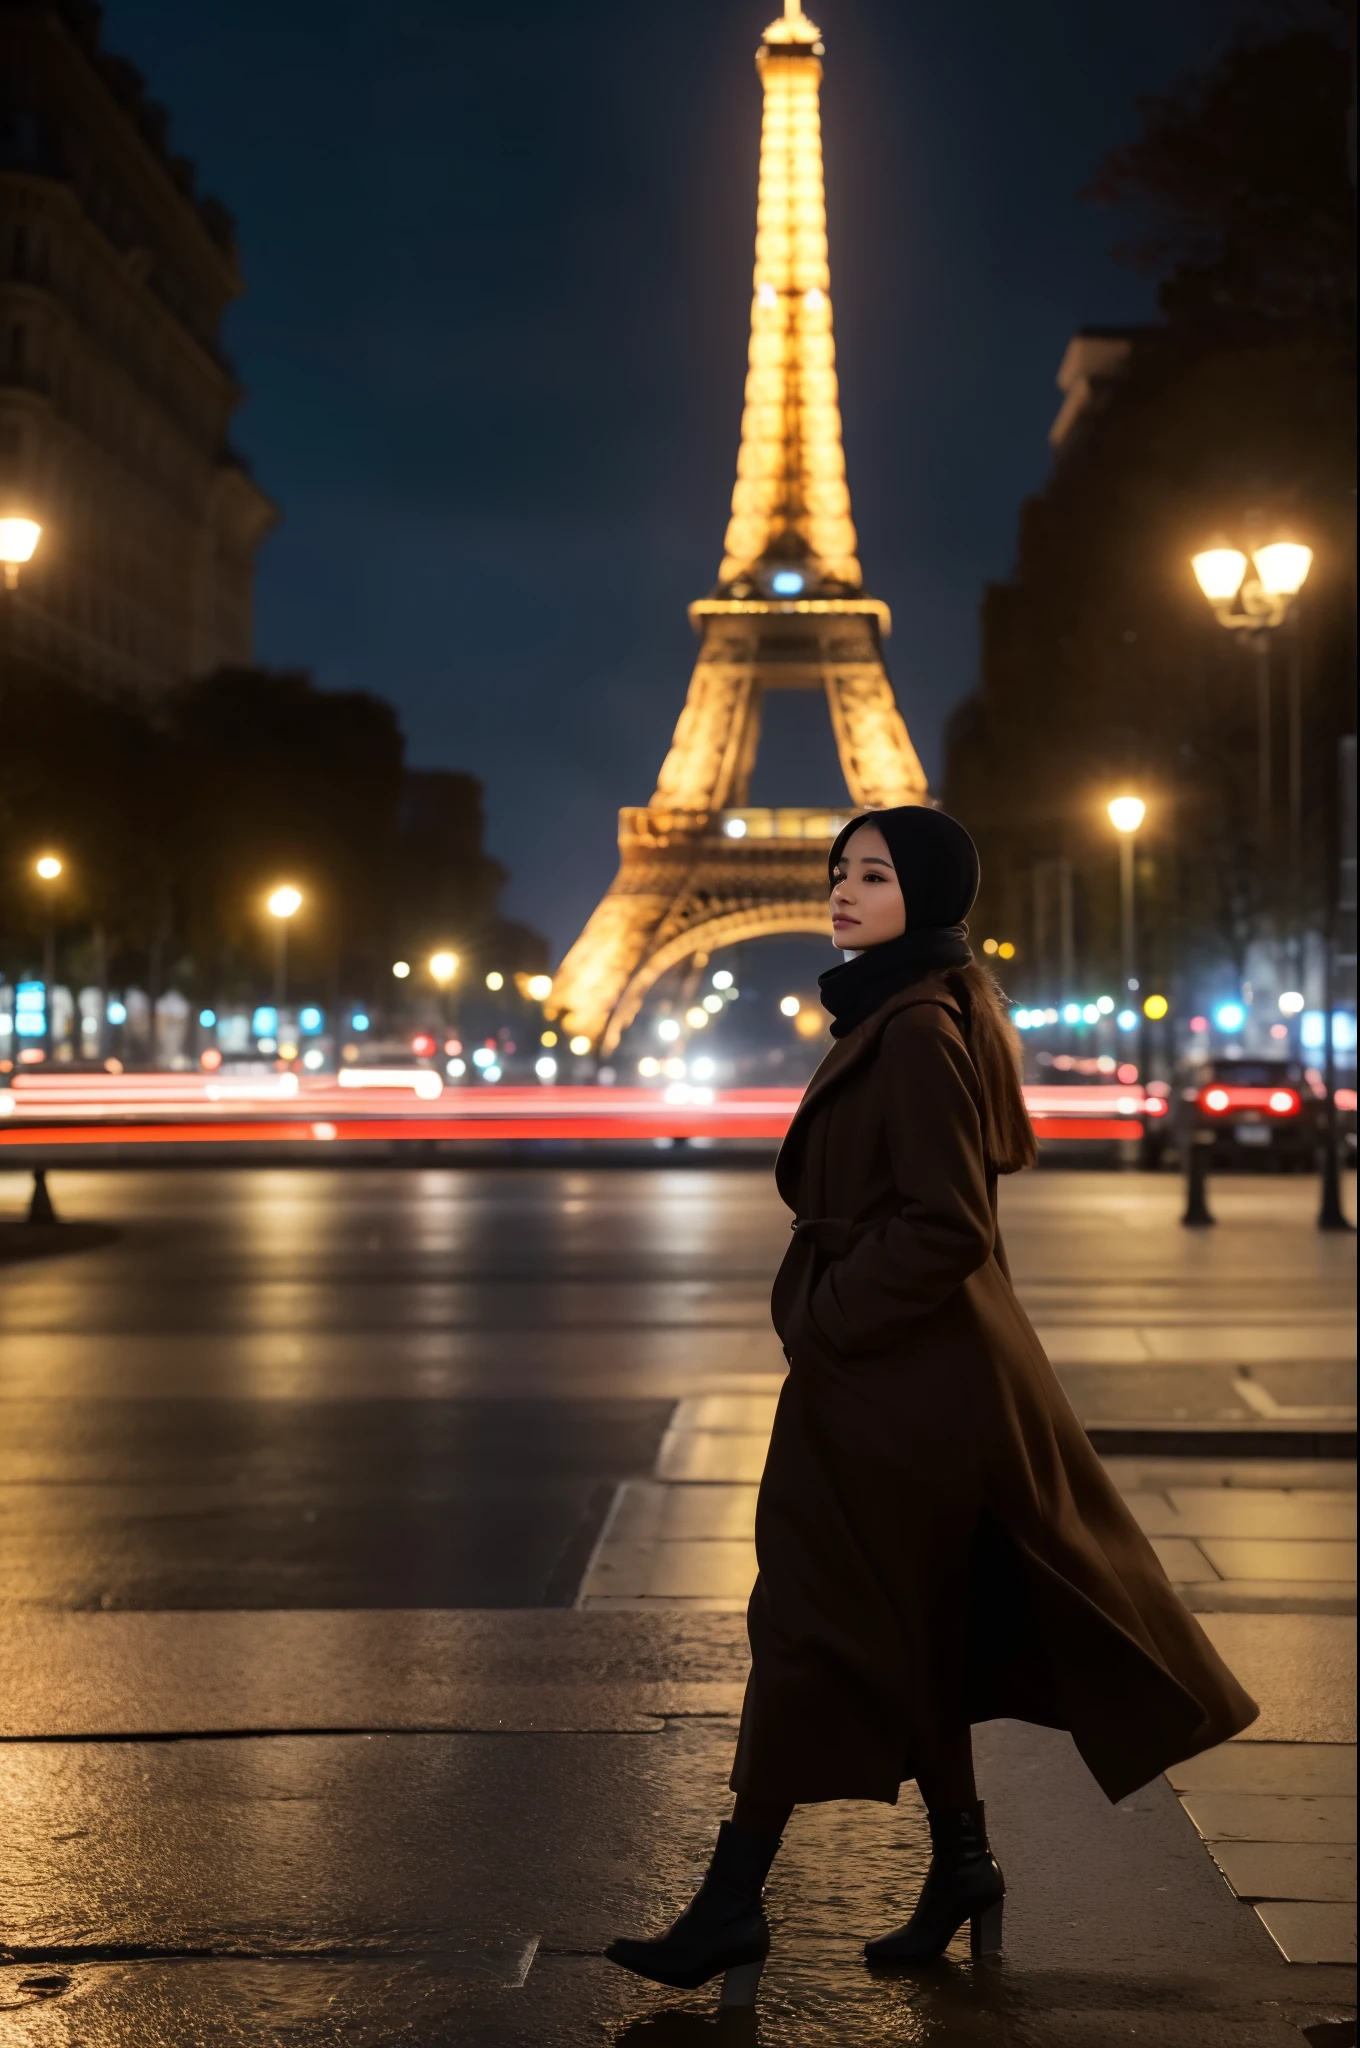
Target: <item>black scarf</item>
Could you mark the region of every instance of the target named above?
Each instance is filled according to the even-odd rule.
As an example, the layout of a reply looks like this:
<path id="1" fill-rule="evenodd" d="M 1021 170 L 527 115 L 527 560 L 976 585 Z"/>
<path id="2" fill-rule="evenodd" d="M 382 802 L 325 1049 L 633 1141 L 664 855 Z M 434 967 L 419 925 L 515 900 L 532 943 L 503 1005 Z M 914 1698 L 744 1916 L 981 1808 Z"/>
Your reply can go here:
<path id="1" fill-rule="evenodd" d="M 870 1016 L 892 996 L 939 971 L 968 965 L 974 958 L 964 924 L 914 930 L 870 948 L 818 977 L 822 1003 L 833 1019 L 830 1029 L 834 1039 L 845 1035 Z"/>
<path id="2" fill-rule="evenodd" d="M 861 825 L 872 822 L 884 836 L 909 913 L 907 929 L 899 937 L 872 947 L 818 977 L 822 1002 L 833 1018 L 831 1036 L 842 1037 L 876 1011 L 891 996 L 940 971 L 967 966 L 973 959 L 964 921 L 978 891 L 980 871 L 976 848 L 964 827 L 948 815 L 927 805 L 910 805 L 861 814 L 844 825 L 829 851 L 828 872 L 832 879 L 847 843 Z"/>

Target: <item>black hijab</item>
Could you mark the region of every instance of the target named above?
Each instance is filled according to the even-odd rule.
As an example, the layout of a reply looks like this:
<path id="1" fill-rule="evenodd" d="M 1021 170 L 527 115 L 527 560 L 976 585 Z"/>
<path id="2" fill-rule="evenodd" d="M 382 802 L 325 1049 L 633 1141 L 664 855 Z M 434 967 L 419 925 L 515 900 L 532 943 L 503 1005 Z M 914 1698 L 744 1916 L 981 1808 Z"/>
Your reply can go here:
<path id="1" fill-rule="evenodd" d="M 903 935 L 874 946 L 818 977 L 822 1003 L 832 1016 L 832 1037 L 843 1036 L 875 1012 L 889 997 L 943 969 L 966 966 L 973 958 L 964 921 L 977 893 L 981 874 L 977 851 L 968 833 L 956 820 L 923 804 L 865 813 L 852 819 L 837 836 L 829 854 L 828 871 L 832 880 L 849 838 L 863 824 L 874 824 L 886 842 L 906 902 L 907 922 Z"/>

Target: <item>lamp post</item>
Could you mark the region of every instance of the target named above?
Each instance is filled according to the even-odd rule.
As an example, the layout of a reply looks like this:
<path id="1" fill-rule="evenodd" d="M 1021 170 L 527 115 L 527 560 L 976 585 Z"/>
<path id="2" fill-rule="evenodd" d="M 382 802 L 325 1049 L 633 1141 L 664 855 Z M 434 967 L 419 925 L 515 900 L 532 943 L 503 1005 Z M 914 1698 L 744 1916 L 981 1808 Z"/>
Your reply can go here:
<path id="1" fill-rule="evenodd" d="M 1134 845 L 1135 837 L 1146 816 L 1146 804 L 1137 796 L 1125 795 L 1111 800 L 1107 806 L 1107 814 L 1119 837 L 1121 916 L 1121 950 L 1122 972 L 1125 990 L 1130 995 L 1137 992 Z"/>
<path id="2" fill-rule="evenodd" d="M 1270 635 L 1289 619 L 1312 565 L 1312 550 L 1302 543 L 1283 540 L 1255 549 L 1250 557 L 1239 549 L 1221 544 L 1200 552 L 1191 559 L 1195 578 L 1221 626 L 1244 633 L 1255 657 L 1257 676 L 1258 753 L 1258 798 L 1263 843 L 1269 836 L 1272 802 Z M 1291 851 L 1297 839 L 1301 804 L 1301 723 L 1297 658 L 1291 663 L 1289 731 L 1290 756 L 1288 782 Z"/>
<path id="3" fill-rule="evenodd" d="M 293 885 L 283 885 L 276 888 L 267 899 L 267 909 L 276 921 L 274 995 L 274 1006 L 281 1024 L 287 989 L 287 947 L 289 922 L 301 906 L 303 900 L 301 892 Z"/>
<path id="4" fill-rule="evenodd" d="M 459 965 L 459 956 L 451 951 L 441 950 L 432 955 L 429 962 L 429 971 L 440 992 L 440 1012 L 441 1026 L 447 1030 L 450 1021 L 448 1012 L 447 993 L 457 974 Z"/>
<path id="5" fill-rule="evenodd" d="M 1254 656 L 1257 684 L 1259 830 L 1263 859 L 1268 858 L 1272 825 L 1271 635 L 1291 620 L 1287 710 L 1287 837 L 1286 860 L 1290 967 L 1296 981 L 1301 967 L 1302 847 L 1302 752 L 1301 665 L 1296 602 L 1312 567 L 1312 549 L 1299 542 L 1279 540 L 1253 550 L 1250 558 L 1240 549 L 1220 544 L 1193 556 L 1191 568 L 1220 625 L 1244 634 Z"/>
<path id="6" fill-rule="evenodd" d="M 49 1057 L 53 1050 L 53 987 L 56 971 L 54 886 L 63 874 L 63 863 L 56 855 L 49 853 L 41 856 L 34 862 L 34 872 L 44 885 L 45 919 L 43 954 L 44 1022 L 43 1049 Z"/>

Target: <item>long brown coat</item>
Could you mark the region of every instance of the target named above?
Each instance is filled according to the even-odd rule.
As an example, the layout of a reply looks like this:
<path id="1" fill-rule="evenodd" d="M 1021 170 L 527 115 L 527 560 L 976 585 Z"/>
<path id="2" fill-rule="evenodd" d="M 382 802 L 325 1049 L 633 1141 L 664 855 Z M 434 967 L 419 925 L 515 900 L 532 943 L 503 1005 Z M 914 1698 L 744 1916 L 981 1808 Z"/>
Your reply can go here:
<path id="1" fill-rule="evenodd" d="M 772 1803 L 864 1798 L 891 1802 L 943 1735 L 963 1724 L 1007 1716 L 1070 1730 L 1090 1770 L 1112 1801 L 1249 1724 L 1258 1711 L 1181 1604 L 1086 1438 L 1013 1291 L 996 1222 L 996 1183 L 983 1154 L 979 1081 L 949 992 L 936 982 L 902 992 L 835 1044 L 810 1084 L 778 1158 L 777 1187 L 796 1217 L 793 1242 L 776 1279 L 771 1312 L 792 1367 L 782 1389 L 757 1506 L 758 1578 L 748 1611 L 752 1664 L 731 1784 L 738 1793 Z"/>

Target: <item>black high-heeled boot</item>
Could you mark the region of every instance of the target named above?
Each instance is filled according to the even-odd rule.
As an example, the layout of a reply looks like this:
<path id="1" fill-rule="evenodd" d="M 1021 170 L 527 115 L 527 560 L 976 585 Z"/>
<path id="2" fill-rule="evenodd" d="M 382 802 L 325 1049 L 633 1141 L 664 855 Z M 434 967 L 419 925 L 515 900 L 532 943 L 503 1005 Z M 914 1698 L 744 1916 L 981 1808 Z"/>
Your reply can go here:
<path id="1" fill-rule="evenodd" d="M 975 1957 L 1001 1953 L 1004 1879 L 987 1841 L 984 1807 L 981 1803 L 961 1810 L 928 1815 L 933 1851 L 932 1859 L 915 1912 L 903 1927 L 865 1945 L 866 1960 L 877 1965 L 916 1963 L 938 1959 L 966 1919 L 970 1922 L 971 1953 Z"/>
<path id="2" fill-rule="evenodd" d="M 750 2003 L 771 1942 L 761 1901 L 762 1889 L 781 1838 L 723 1822 L 714 1855 L 697 1895 L 664 1936 L 652 1940 L 616 1939 L 604 1952 L 607 1959 L 649 1980 L 677 1988 L 694 1989 L 721 1972 L 732 1972 L 736 1982 L 724 1988 L 725 2003 Z"/>

